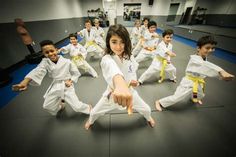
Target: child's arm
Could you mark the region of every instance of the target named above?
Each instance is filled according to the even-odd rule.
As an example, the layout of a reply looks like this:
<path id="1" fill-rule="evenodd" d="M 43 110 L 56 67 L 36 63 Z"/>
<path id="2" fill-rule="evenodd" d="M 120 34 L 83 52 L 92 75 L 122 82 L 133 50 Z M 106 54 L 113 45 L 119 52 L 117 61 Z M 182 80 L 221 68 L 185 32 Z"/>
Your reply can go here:
<path id="1" fill-rule="evenodd" d="M 77 35 L 78 35 L 82 38 L 84 38 L 84 31 L 82 30 L 78 32 L 77 31 Z"/>
<path id="2" fill-rule="evenodd" d="M 101 67 L 103 74 L 104 77 L 109 86 L 113 89 L 113 93 L 112 93 L 114 101 L 115 102 L 122 106 L 131 106 L 132 102 L 132 96 L 130 92 L 127 84 L 123 77 L 123 73 L 122 73 L 117 65 L 113 59 L 108 55 L 107 55 L 103 57 L 101 63 Z"/>
<path id="3" fill-rule="evenodd" d="M 193 56 L 191 56 L 190 62 L 193 66 L 192 71 L 206 76 L 209 77 L 220 77 L 224 80 L 232 80 L 234 77 L 234 75 L 228 73 L 220 67 L 208 61 L 204 61 L 198 57 L 197 58 L 194 54 Z"/>
<path id="4" fill-rule="evenodd" d="M 70 44 L 69 44 L 65 46 L 64 46 L 57 50 L 58 52 L 57 51 L 58 55 L 60 53 L 65 54 L 69 53 L 70 48 Z"/>
<path id="5" fill-rule="evenodd" d="M 145 40 L 151 40 L 152 39 L 152 35 L 148 32 L 145 32 L 143 37 L 144 37 Z"/>
<path id="6" fill-rule="evenodd" d="M 152 35 L 152 38 L 159 38 L 159 35 L 156 33 Z"/>
<path id="7" fill-rule="evenodd" d="M 235 76 L 223 70 L 219 72 L 221 78 L 226 81 L 230 81 L 234 79 Z"/>
<path id="8" fill-rule="evenodd" d="M 42 58 L 42 60 L 38 66 L 25 76 L 24 80 L 20 83 L 12 86 L 12 89 L 15 91 L 19 91 L 26 90 L 29 83 L 30 84 L 36 86 L 42 85 L 41 84 L 41 83 L 43 79 L 47 72 L 46 68 L 47 60 L 45 57 L 43 60 Z"/>
<path id="9" fill-rule="evenodd" d="M 24 80 L 23 80 L 18 84 L 13 85 L 12 88 L 13 91 L 23 91 L 27 89 L 28 85 L 31 80 L 31 78 L 24 78 Z"/>
<path id="10" fill-rule="evenodd" d="M 168 49 L 164 43 L 162 42 L 158 44 L 157 50 L 157 54 L 158 54 L 162 57 L 166 57 L 166 55 L 169 55 L 170 57 L 174 57 L 177 55 L 171 51 L 173 49 Z"/>
<path id="11" fill-rule="evenodd" d="M 166 54 L 167 54 L 171 57 L 176 57 L 176 54 L 170 51 L 167 51 Z"/>
<path id="12" fill-rule="evenodd" d="M 118 74 L 119 75 L 115 75 L 113 78 L 114 90 L 112 94 L 114 102 L 119 104 L 120 105 L 124 107 L 128 107 L 132 106 L 132 97 L 131 92 L 130 92 L 126 82 L 125 81 L 123 77 L 124 76 L 122 76 Z"/>

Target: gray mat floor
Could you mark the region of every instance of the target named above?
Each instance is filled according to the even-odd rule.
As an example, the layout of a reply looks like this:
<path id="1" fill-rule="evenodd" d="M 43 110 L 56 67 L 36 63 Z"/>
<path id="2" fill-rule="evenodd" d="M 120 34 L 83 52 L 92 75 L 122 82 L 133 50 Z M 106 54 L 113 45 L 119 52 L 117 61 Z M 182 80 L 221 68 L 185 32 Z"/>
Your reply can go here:
<path id="1" fill-rule="evenodd" d="M 45 77 L 43 84 L 39 87 L 31 87 L 25 92 L 21 93 L 16 97 L 6 106 L 0 110 L 0 157 L 78 157 L 127 157 L 149 157 L 188 156 L 205 157 L 213 156 L 236 157 L 236 99 L 235 95 L 236 87 L 236 81 L 228 82 L 220 81 L 214 78 L 207 79 L 206 96 L 201 106 L 194 105 L 188 100 L 179 103 L 162 112 L 155 111 L 154 106 L 155 100 L 172 94 L 178 85 L 184 73 L 190 54 L 194 53 L 195 49 L 173 40 L 174 50 L 178 56 L 172 60 L 177 69 L 177 74 L 178 80 L 177 84 L 166 81 L 161 84 L 157 84 L 157 78 L 152 78 L 145 84 L 137 88 L 138 94 L 149 104 L 152 109 L 152 114 L 157 123 L 156 127 L 152 129 L 146 123 L 143 117 L 138 113 L 128 116 L 125 112 L 117 111 L 107 114 L 96 121 L 92 129 L 87 131 L 83 128 L 88 116 L 80 113 L 75 113 L 68 105 L 61 116 L 56 118 L 44 111 L 42 107 L 43 101 L 43 95 L 51 81 L 48 77 Z M 93 78 L 87 75 L 82 76 L 75 86 L 77 95 L 81 101 L 95 105 L 98 101 L 106 88 L 106 84 L 103 78 L 99 64 L 100 60 L 88 60 L 99 74 L 99 78 Z M 212 56 L 208 59 L 230 72 L 236 74 L 235 64 L 226 61 Z M 142 62 L 137 76 L 140 76 L 149 65 L 151 61 Z"/>

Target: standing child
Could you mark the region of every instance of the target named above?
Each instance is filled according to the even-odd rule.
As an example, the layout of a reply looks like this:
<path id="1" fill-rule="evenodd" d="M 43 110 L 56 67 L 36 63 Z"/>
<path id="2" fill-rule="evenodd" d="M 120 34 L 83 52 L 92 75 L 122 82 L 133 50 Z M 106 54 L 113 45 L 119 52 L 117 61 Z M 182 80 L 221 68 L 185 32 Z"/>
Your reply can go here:
<path id="1" fill-rule="evenodd" d="M 89 129 L 96 119 L 108 112 L 117 109 L 123 109 L 123 107 L 127 107 L 129 115 L 132 111 L 132 108 L 136 110 L 144 116 L 151 127 L 154 127 L 155 122 L 151 116 L 151 110 L 149 106 L 144 102 L 133 87 L 138 85 L 136 74 L 137 67 L 138 65 L 134 58 L 131 54 L 131 43 L 128 32 L 124 26 L 120 25 L 114 25 L 109 28 L 106 39 L 106 44 L 107 48 L 106 51 L 106 55 L 102 58 L 101 65 L 103 75 L 108 85 L 108 86 L 102 97 L 92 110 L 89 118 L 85 125 L 85 129 Z"/>
<path id="2" fill-rule="evenodd" d="M 141 34 L 140 38 L 138 42 L 132 51 L 132 53 L 134 56 L 139 55 L 137 54 L 141 51 L 144 40 L 144 38 L 143 38 L 146 31 L 148 31 L 148 24 L 150 20 L 149 18 L 145 17 L 143 20 L 143 25 L 141 25 L 140 30 L 140 34 Z"/>
<path id="3" fill-rule="evenodd" d="M 43 53 L 46 58 L 43 58 L 39 65 L 28 74 L 21 83 L 12 86 L 13 91 L 23 91 L 27 89 L 28 84 L 39 86 L 48 71 L 49 75 L 53 80 L 51 84 L 46 92 L 44 96 L 45 100 L 43 106 L 43 108 L 53 115 L 56 115 L 58 111 L 64 110 L 64 101 L 68 103 L 74 111 L 89 114 L 91 109 L 91 105 L 86 104 L 80 101 L 76 95 L 74 88 L 73 83 L 77 82 L 78 78 L 80 74 L 78 70 L 74 64 L 69 60 L 57 55 L 57 50 L 55 46 L 51 40 L 45 40 L 40 43 L 40 45 Z"/>
<path id="4" fill-rule="evenodd" d="M 87 52 L 93 54 L 90 56 L 94 56 L 97 55 L 101 57 L 102 57 L 104 50 L 97 44 L 95 40 L 97 35 L 95 30 L 93 29 L 92 28 L 91 22 L 88 18 L 85 22 L 85 29 L 84 29 L 77 33 L 83 38 L 85 38 L 85 42 L 86 42 L 84 46 L 86 48 Z"/>
<path id="5" fill-rule="evenodd" d="M 135 47 L 139 41 L 141 36 L 141 35 L 140 20 L 136 19 L 138 20 L 135 20 L 135 24 L 133 25 L 135 26 L 132 30 L 131 34 L 131 38 L 132 48 L 136 48 Z"/>
<path id="6" fill-rule="evenodd" d="M 176 83 L 176 69 L 172 63 L 171 64 L 170 58 L 176 56 L 176 54 L 172 52 L 172 46 L 171 42 L 173 37 L 173 30 L 169 29 L 167 30 L 165 30 L 162 34 L 163 40 L 159 43 L 155 52 L 154 51 L 155 56 L 152 63 L 147 70 L 143 73 L 139 79 L 140 84 L 141 84 L 146 80 L 157 73 L 158 72 L 160 72 L 160 80 L 157 82 L 161 83 L 165 78 L 165 72 L 167 72 L 171 81 Z"/>
<path id="7" fill-rule="evenodd" d="M 176 90 L 174 94 L 174 95 L 163 98 L 157 101 L 156 102 L 156 108 L 158 111 L 162 111 L 162 107 L 166 108 L 186 98 L 192 98 L 193 103 L 197 103 L 202 104 L 202 103 L 201 99 L 205 96 L 204 92 L 205 84 L 205 80 L 203 80 L 207 77 L 220 77 L 224 80 L 228 81 L 233 79 L 234 75 L 230 74 L 225 71 L 220 67 L 208 61 L 207 60 L 207 56 L 213 52 L 216 44 L 217 44 L 213 37 L 209 36 L 205 36 L 200 38 L 197 42 L 197 53 L 193 55 L 190 56 L 190 59 L 186 69 L 186 74 L 183 78 Z"/>
<path id="8" fill-rule="evenodd" d="M 78 43 L 77 36 L 76 34 L 69 34 L 70 44 L 59 49 L 58 52 L 62 52 L 63 54 L 70 53 L 70 55 L 72 59 L 73 62 L 77 67 L 82 69 L 90 73 L 94 78 L 98 77 L 98 76 L 95 70 L 89 65 L 85 59 L 86 59 L 87 52 L 85 48 L 81 45 Z"/>
<path id="9" fill-rule="evenodd" d="M 158 44 L 159 38 L 158 34 L 156 32 L 157 25 L 155 21 L 150 21 L 148 24 L 148 31 L 145 31 L 144 36 L 144 44 L 143 42 L 142 47 L 143 47 L 140 52 L 135 59 L 138 63 L 147 59 L 148 58 L 153 58 L 154 54 L 155 51 Z"/>
<path id="10" fill-rule="evenodd" d="M 99 27 L 100 23 L 98 19 L 94 19 L 94 25 L 96 25 L 92 28 L 94 29 L 96 33 L 96 37 L 95 41 L 101 48 L 105 49 L 106 44 L 105 43 L 104 39 L 105 33 L 103 29 L 102 27 L 101 29 L 100 25 Z"/>

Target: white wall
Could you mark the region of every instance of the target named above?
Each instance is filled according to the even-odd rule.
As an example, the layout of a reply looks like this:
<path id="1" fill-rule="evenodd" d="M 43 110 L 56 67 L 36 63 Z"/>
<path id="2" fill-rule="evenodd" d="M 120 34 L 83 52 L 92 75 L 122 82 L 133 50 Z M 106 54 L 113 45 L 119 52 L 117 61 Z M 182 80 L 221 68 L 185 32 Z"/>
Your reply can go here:
<path id="1" fill-rule="evenodd" d="M 36 0 L 8 0 L 6 1 L 2 1 L 0 7 L 0 13 L 1 17 L 0 19 L 0 23 L 6 23 L 13 22 L 15 18 L 21 18 L 25 21 L 35 21 L 46 20 L 59 19 L 77 17 L 81 17 L 83 16 L 81 6 L 81 0 L 48 0 L 44 1 Z"/>
<path id="2" fill-rule="evenodd" d="M 87 11 L 87 10 L 91 10 L 91 9 L 95 10 L 99 8 L 102 9 L 103 9 L 102 0 L 81 0 L 82 12 L 83 17 L 87 17 L 88 16 Z"/>

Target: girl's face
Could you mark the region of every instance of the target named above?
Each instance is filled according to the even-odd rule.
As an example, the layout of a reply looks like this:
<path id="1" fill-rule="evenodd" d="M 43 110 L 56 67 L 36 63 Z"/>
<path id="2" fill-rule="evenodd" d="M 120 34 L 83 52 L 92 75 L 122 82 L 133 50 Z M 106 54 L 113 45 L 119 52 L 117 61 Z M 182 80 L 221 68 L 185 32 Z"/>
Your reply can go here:
<path id="1" fill-rule="evenodd" d="M 77 43 L 77 39 L 74 37 L 70 37 L 70 43 L 74 45 L 78 44 Z"/>
<path id="2" fill-rule="evenodd" d="M 112 53 L 113 51 L 116 55 L 121 56 L 123 55 L 125 44 L 121 38 L 117 35 L 112 35 L 109 42 L 111 50 L 112 50 Z"/>
<path id="3" fill-rule="evenodd" d="M 198 52 L 199 55 L 203 57 L 201 58 L 205 58 L 211 54 L 215 49 L 215 45 L 208 43 L 210 44 L 206 44 L 202 46 L 201 45 L 201 49 L 200 47 L 197 48 Z"/>

